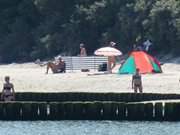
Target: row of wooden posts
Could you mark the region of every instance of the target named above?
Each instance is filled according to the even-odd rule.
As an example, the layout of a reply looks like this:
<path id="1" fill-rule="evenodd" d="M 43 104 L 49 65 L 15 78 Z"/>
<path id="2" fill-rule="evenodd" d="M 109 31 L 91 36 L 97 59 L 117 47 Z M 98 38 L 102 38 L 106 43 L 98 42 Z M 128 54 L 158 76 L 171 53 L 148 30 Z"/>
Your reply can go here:
<path id="1" fill-rule="evenodd" d="M 92 93 L 74 92 L 54 93 L 43 93 L 27 92 L 23 92 L 21 93 L 16 93 L 16 101 L 26 101 L 49 102 L 56 102 L 75 101 L 106 101 L 125 102 L 137 102 L 144 101 L 157 100 L 176 99 L 180 99 L 180 94 L 168 94 L 150 93 L 144 93 L 140 94 L 132 93 Z"/>
<path id="2" fill-rule="evenodd" d="M 0 120 L 149 120 L 149 121 L 153 120 L 157 120 L 161 121 L 165 120 L 172 121 L 180 121 L 180 102 L 175 102 L 171 103 L 166 102 L 166 103 L 158 101 L 155 103 L 150 101 L 161 100 L 180 99 L 180 94 L 169 94 L 147 93 L 140 94 L 132 93 L 84 93 L 78 92 L 72 93 L 68 92 L 62 93 L 42 93 L 24 92 L 22 93 L 16 93 L 16 101 L 12 102 L 0 102 Z M 146 103 L 143 101 L 147 101 Z"/>
<path id="3" fill-rule="evenodd" d="M 102 101 L 100 102 L 24 102 L 20 101 L 22 102 L 0 102 L 0 120 L 133 120 L 141 120 L 154 121 L 152 120 L 161 121 L 179 121 L 180 119 L 180 103 L 176 102 L 170 103 L 166 103 L 164 104 L 160 102 L 154 103 L 148 102 L 150 103 L 130 103 Z"/>

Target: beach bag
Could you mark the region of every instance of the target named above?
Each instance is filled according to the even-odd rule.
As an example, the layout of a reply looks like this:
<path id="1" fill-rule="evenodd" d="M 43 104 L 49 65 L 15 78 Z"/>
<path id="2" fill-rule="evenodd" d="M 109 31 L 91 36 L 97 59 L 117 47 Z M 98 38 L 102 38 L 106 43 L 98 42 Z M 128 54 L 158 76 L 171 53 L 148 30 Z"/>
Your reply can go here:
<path id="1" fill-rule="evenodd" d="M 98 71 L 107 71 L 107 63 L 103 63 L 98 66 Z"/>

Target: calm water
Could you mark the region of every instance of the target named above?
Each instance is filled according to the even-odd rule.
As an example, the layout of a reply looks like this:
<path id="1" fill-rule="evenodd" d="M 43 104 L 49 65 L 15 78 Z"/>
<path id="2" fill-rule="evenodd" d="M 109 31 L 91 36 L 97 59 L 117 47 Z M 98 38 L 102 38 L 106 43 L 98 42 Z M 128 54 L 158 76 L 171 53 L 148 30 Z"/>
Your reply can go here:
<path id="1" fill-rule="evenodd" d="M 96 121 L 59 121 L 55 122 L 49 121 L 24 122 L 4 122 L 0 121 L 0 135 L 180 135 L 180 123 L 162 122 L 128 122 Z"/>

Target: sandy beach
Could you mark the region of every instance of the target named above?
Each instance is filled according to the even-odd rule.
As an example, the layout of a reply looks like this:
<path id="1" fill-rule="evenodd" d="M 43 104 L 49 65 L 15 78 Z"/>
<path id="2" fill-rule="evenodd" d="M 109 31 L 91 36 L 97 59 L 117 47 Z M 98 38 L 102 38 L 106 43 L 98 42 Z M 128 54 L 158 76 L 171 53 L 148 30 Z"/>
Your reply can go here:
<path id="1" fill-rule="evenodd" d="M 69 71 L 66 73 L 58 74 L 54 74 L 50 73 L 45 75 L 46 67 L 41 67 L 33 63 L 25 63 L 23 64 L 18 64 L 0 65 L 0 87 L 2 88 L 3 83 L 4 79 L 4 76 L 9 75 L 15 87 L 16 92 L 134 92 L 131 88 L 131 81 L 132 75 L 126 75 L 112 74 L 96 75 L 88 76 L 87 73 L 83 73 L 79 71 Z M 145 93 L 180 93 L 180 85 L 179 81 L 180 75 L 180 64 L 176 63 L 166 63 L 162 65 L 163 73 L 161 74 L 150 74 L 142 75 L 143 85 Z M 91 71 L 92 74 L 95 71 Z M 116 70 L 113 71 L 116 72 Z"/>

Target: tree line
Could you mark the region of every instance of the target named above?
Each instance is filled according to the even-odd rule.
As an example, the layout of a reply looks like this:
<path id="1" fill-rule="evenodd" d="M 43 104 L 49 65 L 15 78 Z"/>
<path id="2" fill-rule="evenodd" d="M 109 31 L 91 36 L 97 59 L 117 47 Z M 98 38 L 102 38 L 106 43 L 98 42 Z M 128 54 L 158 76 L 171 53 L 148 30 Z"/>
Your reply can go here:
<path id="1" fill-rule="evenodd" d="M 93 54 L 94 50 L 109 43 L 109 41 L 113 41 L 117 43 L 117 47 L 124 53 L 126 53 L 132 49 L 134 43 L 140 44 L 147 39 L 150 39 L 153 43 L 155 53 L 170 53 L 178 55 L 180 51 L 180 0 L 0 0 L 0 62 L 2 63 L 31 61 L 38 58 L 43 59 L 51 58 L 59 54 L 64 55 L 77 55 L 79 52 L 79 43 L 85 43 L 89 55 Z"/>

